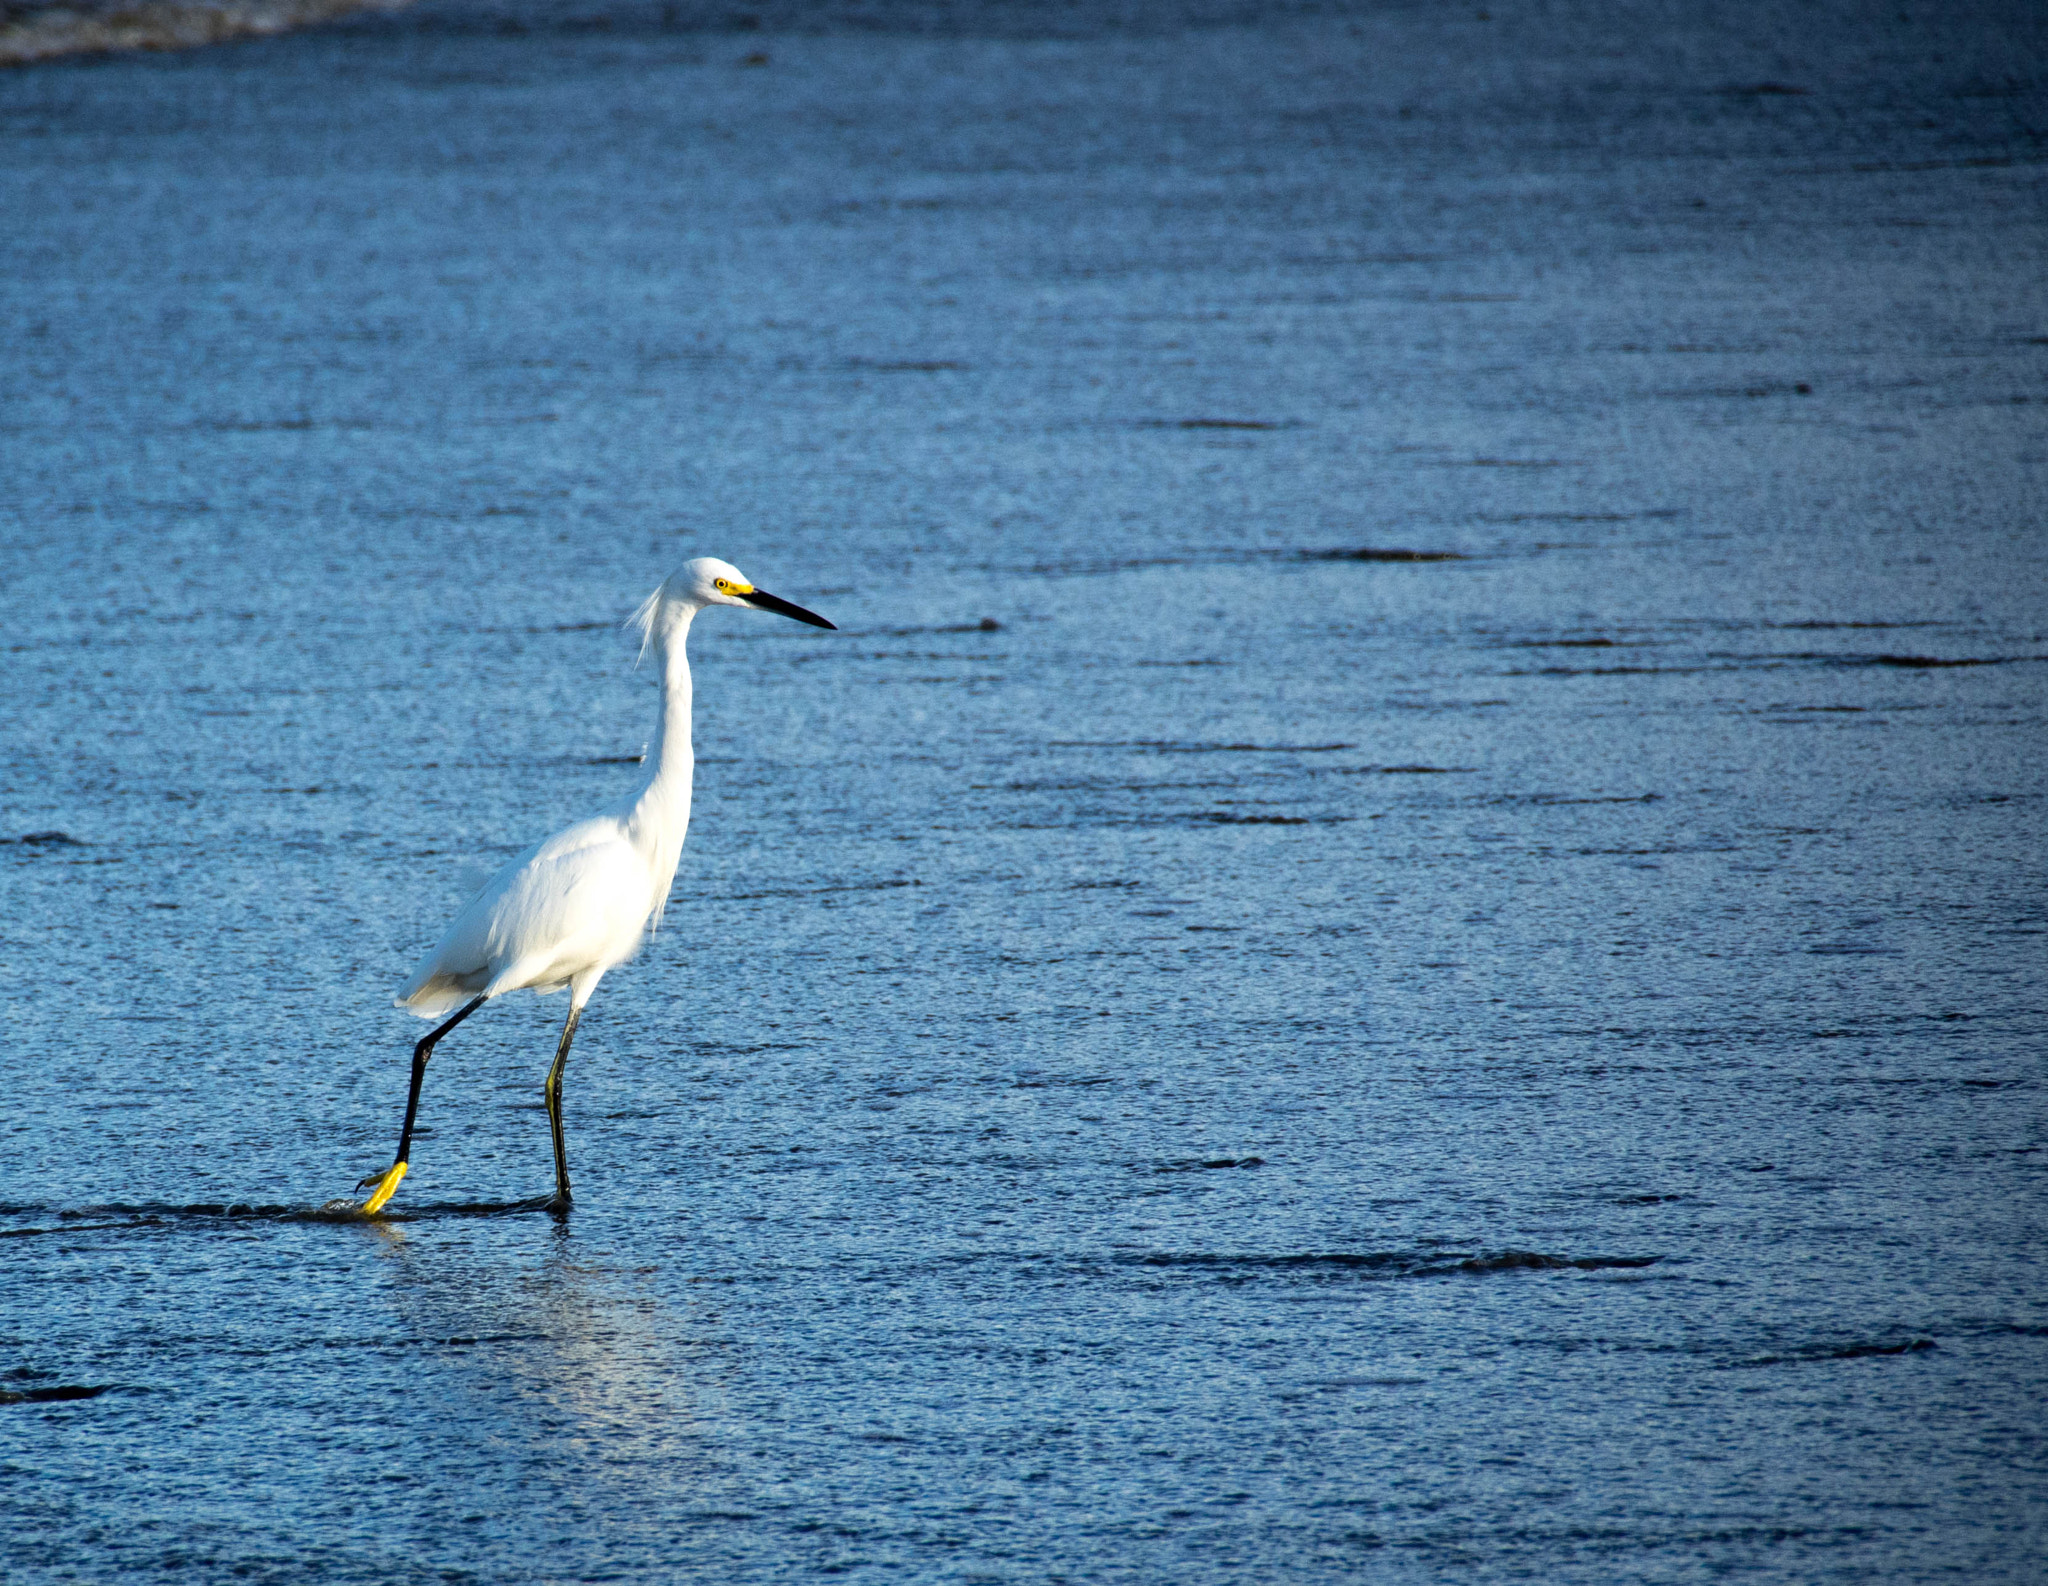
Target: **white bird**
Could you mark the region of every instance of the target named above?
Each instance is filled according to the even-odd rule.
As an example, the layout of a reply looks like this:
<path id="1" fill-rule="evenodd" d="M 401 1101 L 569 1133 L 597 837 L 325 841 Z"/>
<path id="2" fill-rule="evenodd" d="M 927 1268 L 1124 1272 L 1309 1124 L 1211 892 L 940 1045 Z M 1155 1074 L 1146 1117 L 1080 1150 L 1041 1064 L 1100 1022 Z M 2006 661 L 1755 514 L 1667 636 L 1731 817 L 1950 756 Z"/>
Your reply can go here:
<path id="1" fill-rule="evenodd" d="M 377 1213 L 394 1194 L 406 1172 L 424 1072 L 435 1044 L 489 1000 L 515 990 L 570 991 L 570 1006 L 544 1090 L 554 1146 L 557 1209 L 570 1203 L 560 1099 L 563 1069 L 581 1013 L 605 973 L 634 954 L 644 929 L 659 925 L 677 866 L 689 818 L 694 764 L 691 736 L 692 687 L 685 642 L 693 619 L 706 606 L 740 606 L 773 611 L 825 629 L 834 623 L 757 588 L 729 563 L 713 558 L 696 558 L 671 575 L 641 606 L 632 621 L 661 667 L 661 710 L 645 783 L 635 796 L 612 809 L 570 826 L 509 861 L 458 914 L 436 947 L 421 961 L 395 1002 L 426 1019 L 456 1011 L 415 1046 L 407 1107 L 394 1165 L 357 1185 L 370 1193 L 362 1212 Z"/>

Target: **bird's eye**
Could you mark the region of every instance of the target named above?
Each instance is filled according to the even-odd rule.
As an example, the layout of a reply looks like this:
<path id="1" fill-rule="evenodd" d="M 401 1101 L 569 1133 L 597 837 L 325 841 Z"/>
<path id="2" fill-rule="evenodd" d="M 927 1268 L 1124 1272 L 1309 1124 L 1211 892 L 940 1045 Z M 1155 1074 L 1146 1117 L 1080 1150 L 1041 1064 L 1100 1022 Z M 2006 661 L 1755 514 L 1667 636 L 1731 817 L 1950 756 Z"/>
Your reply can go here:
<path id="1" fill-rule="evenodd" d="M 715 588 L 722 592 L 729 592 L 731 586 L 729 581 L 723 578 L 719 578 L 714 581 Z"/>

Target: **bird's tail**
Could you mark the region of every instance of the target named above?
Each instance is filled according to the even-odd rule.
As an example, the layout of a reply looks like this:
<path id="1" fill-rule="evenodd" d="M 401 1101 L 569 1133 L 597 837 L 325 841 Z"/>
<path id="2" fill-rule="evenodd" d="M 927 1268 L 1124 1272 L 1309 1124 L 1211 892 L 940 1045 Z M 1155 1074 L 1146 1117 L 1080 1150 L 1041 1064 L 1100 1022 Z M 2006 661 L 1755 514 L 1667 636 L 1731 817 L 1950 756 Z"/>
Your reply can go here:
<path id="1" fill-rule="evenodd" d="M 474 997 L 480 987 L 465 985 L 463 979 L 437 971 L 430 966 L 418 972 L 394 1000 L 394 1006 L 404 1008 L 422 1018 L 436 1020 L 453 1011 Z"/>

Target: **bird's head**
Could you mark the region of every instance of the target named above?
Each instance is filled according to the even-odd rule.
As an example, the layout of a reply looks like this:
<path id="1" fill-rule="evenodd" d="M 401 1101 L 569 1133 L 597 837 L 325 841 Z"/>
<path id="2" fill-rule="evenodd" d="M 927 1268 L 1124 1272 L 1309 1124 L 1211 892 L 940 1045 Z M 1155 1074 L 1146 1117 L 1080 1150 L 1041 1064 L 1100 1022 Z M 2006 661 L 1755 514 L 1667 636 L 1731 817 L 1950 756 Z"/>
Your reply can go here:
<path id="1" fill-rule="evenodd" d="M 634 620 L 647 646 L 665 648 L 669 634 L 678 623 L 685 624 L 698 611 L 711 606 L 734 606 L 775 612 L 824 629 L 835 629 L 835 625 L 817 614 L 758 588 L 730 563 L 711 557 L 698 557 L 682 565 L 643 603 Z"/>

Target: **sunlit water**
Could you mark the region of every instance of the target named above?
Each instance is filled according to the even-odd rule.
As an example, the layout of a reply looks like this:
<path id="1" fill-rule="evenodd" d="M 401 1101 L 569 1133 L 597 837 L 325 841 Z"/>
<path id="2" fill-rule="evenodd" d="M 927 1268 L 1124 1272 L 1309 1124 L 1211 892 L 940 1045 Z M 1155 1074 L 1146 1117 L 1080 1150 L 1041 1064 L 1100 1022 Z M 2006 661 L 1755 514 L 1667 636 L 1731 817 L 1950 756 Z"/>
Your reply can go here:
<path id="1" fill-rule="evenodd" d="M 0 77 L 5 325 L 5 1044 L 0 1046 L 0 1566 L 11 1581 L 1325 1580 L 2037 1580 L 2044 1539 L 2042 774 L 2048 667 L 2041 54 L 2025 6 L 1939 24 L 1757 8 L 1706 26 L 1686 7 L 1227 13 L 768 11 L 751 31 L 648 10 L 440 6 L 321 35 Z M 317 1214 L 391 1154 L 416 1023 L 388 999 L 479 874 L 556 825 L 631 791 L 655 696 L 617 623 L 670 566 L 704 551 L 837 620 L 841 634 L 725 611 L 697 624 L 699 802 L 667 925 L 592 1003 L 567 1075 L 575 1212 L 556 1221 L 540 1085 L 563 999 L 508 998 L 450 1037 L 429 1078 L 413 1172 L 384 1222 Z"/>

